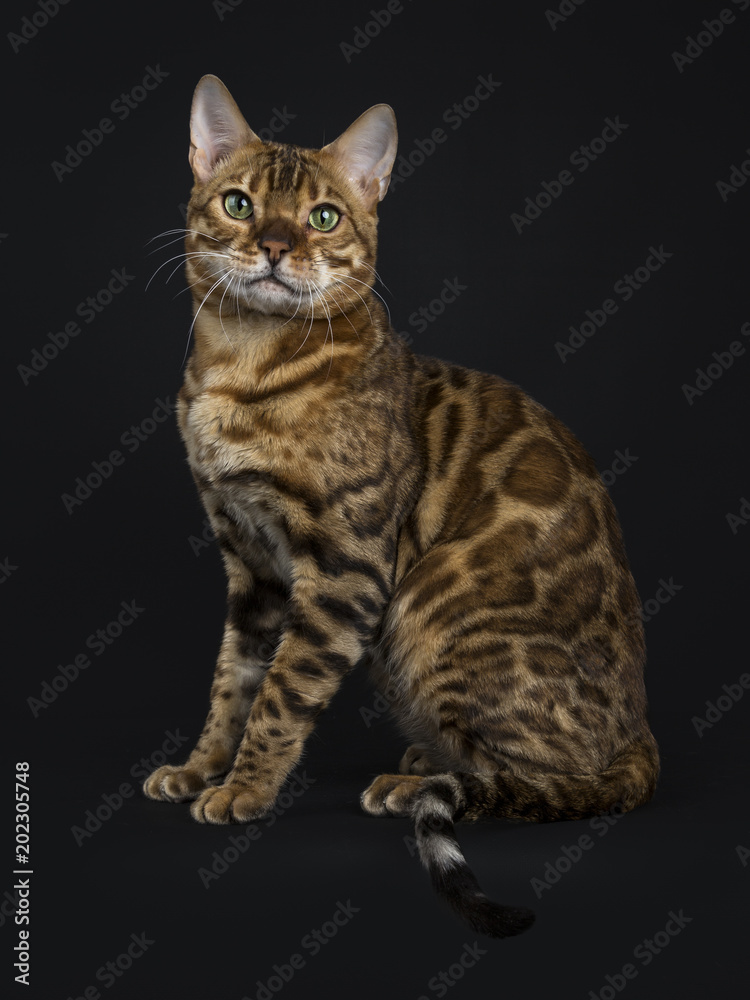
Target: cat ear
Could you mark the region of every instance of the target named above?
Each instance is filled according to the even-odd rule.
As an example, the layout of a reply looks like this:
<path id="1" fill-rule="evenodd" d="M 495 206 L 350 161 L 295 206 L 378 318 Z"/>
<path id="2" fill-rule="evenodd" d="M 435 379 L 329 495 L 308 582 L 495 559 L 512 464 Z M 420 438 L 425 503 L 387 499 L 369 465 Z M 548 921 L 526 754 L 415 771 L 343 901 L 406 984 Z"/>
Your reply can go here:
<path id="1" fill-rule="evenodd" d="M 366 111 L 340 136 L 321 150 L 334 157 L 350 181 L 361 193 L 369 210 L 385 197 L 397 148 L 397 132 L 395 115 L 391 107 L 385 104 L 378 104 Z"/>
<path id="2" fill-rule="evenodd" d="M 206 75 L 201 78 L 194 92 L 191 114 L 191 142 L 189 160 L 196 180 L 205 184 L 210 178 L 218 161 L 223 157 L 244 145 L 261 141 L 249 127 L 225 85 L 216 76 Z"/>

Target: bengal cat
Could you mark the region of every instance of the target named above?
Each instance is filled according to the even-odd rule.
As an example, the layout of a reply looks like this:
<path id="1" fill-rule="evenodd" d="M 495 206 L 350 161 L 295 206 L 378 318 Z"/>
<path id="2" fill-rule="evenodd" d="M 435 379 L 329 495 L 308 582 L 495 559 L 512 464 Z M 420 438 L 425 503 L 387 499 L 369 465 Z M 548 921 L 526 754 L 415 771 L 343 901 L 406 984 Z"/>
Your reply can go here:
<path id="1" fill-rule="evenodd" d="M 196 483 L 220 546 L 228 578 L 228 611 L 204 731 L 184 766 L 162 766 L 145 781 L 146 796 L 171 801 L 194 800 L 190 812 L 201 823 L 247 822 L 269 811 L 316 721 L 351 668 L 366 658 L 410 743 L 396 773 L 378 776 L 360 797 L 365 812 L 412 817 L 420 854 L 438 892 L 478 931 L 498 938 L 521 932 L 535 919 L 530 910 L 496 905 L 482 893 L 457 844 L 452 821 L 490 816 L 537 821 L 583 818 L 612 809 L 630 810 L 653 795 L 659 755 L 646 720 L 643 637 L 637 592 L 626 560 L 616 515 L 593 461 L 567 428 L 512 383 L 413 353 L 391 328 L 375 290 L 377 204 L 385 196 L 396 151 L 395 116 L 388 105 L 373 106 L 336 140 L 317 151 L 258 139 L 219 79 L 207 75 L 199 83 L 192 103 L 190 160 L 195 180 L 187 216 L 186 269 L 194 300 L 194 345 L 179 398 L 179 423 Z"/>

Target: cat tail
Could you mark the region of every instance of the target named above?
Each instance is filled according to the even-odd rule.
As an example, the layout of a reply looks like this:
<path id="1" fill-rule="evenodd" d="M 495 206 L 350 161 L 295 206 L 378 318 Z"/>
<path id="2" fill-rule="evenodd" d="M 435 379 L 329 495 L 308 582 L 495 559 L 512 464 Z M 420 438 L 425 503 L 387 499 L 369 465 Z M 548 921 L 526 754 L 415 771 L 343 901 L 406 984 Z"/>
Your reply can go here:
<path id="1" fill-rule="evenodd" d="M 430 875 L 434 888 L 475 931 L 494 937 L 508 937 L 525 931 L 534 921 L 534 913 L 526 908 L 501 906 L 486 898 L 468 865 L 456 839 L 453 821 L 458 818 L 475 819 L 484 816 L 540 822 L 581 819 L 615 812 L 622 814 L 649 800 L 654 792 L 659 772 L 658 748 L 650 732 L 633 740 L 620 751 L 603 771 L 587 774 L 544 773 L 530 767 L 526 770 L 517 762 L 513 772 L 507 767 L 492 774 L 456 772 L 424 777 L 410 811 L 415 823 L 415 836 L 420 857 Z"/>
<path id="2" fill-rule="evenodd" d="M 526 908 L 500 905 L 489 899 L 483 892 L 475 876 L 469 867 L 456 838 L 453 820 L 457 812 L 462 811 L 466 801 L 457 775 L 447 774 L 425 778 L 411 813 L 415 823 L 415 837 L 420 858 L 430 876 L 435 891 L 477 932 L 491 937 L 502 938 L 520 934 L 531 926 L 535 918 L 534 912 Z"/>

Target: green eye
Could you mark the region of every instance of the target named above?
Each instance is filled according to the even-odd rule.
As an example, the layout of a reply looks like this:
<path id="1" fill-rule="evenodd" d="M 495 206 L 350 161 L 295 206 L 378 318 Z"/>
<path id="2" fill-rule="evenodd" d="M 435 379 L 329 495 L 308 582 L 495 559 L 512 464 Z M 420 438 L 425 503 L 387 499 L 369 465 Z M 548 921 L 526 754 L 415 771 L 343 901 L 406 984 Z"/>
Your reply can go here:
<path id="1" fill-rule="evenodd" d="M 249 218 L 253 213 L 253 205 L 249 198 L 241 192 L 235 191 L 229 193 L 224 200 L 224 206 L 227 213 L 233 218 L 241 220 Z"/>
<path id="2" fill-rule="evenodd" d="M 323 232 L 327 232 L 333 229 L 337 224 L 340 218 L 339 213 L 331 205 L 322 205 L 317 207 L 311 212 L 308 220 L 310 225 L 315 229 Z"/>

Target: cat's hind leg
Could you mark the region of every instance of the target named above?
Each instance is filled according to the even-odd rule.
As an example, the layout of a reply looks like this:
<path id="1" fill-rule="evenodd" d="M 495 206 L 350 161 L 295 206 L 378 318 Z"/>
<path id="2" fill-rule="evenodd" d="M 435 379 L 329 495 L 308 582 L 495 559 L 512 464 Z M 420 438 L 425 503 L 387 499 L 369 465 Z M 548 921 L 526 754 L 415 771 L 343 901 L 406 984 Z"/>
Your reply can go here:
<path id="1" fill-rule="evenodd" d="M 437 762 L 432 755 L 429 747 L 422 744 L 413 744 L 407 748 L 399 763 L 399 774 L 404 775 L 427 775 L 439 773 L 444 769 Z"/>
<path id="2" fill-rule="evenodd" d="M 487 898 L 468 865 L 456 838 L 453 821 L 467 801 L 458 776 L 450 773 L 426 777 L 415 775 L 382 775 L 377 777 L 361 797 L 363 809 L 373 815 L 410 816 L 414 821 L 415 837 L 421 861 L 427 870 L 437 893 L 477 932 L 500 938 L 515 935 L 527 929 L 534 921 L 534 913 L 526 908 L 498 905 Z M 464 775 L 469 779 L 480 776 Z"/>
<path id="3" fill-rule="evenodd" d="M 363 809 L 371 815 L 380 816 L 388 815 L 395 816 L 412 816 L 415 798 L 425 778 L 421 775 L 403 774 L 384 774 L 377 777 L 361 795 L 360 800 Z"/>

